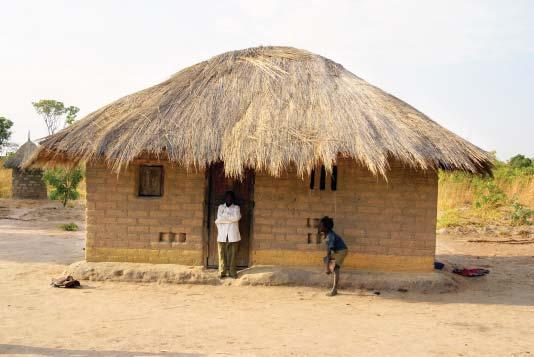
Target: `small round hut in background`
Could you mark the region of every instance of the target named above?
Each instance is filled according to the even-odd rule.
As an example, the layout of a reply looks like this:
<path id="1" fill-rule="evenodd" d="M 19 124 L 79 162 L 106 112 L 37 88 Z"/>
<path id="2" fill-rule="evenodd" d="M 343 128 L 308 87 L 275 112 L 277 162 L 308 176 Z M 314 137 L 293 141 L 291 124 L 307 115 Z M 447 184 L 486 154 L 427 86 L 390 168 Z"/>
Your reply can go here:
<path id="1" fill-rule="evenodd" d="M 28 141 L 20 147 L 14 155 L 5 161 L 4 166 L 6 168 L 12 169 L 12 197 L 18 199 L 43 199 L 47 198 L 47 189 L 43 179 L 43 173 L 41 169 L 23 169 L 22 166 L 25 161 L 31 156 L 38 146 L 28 138 Z"/>

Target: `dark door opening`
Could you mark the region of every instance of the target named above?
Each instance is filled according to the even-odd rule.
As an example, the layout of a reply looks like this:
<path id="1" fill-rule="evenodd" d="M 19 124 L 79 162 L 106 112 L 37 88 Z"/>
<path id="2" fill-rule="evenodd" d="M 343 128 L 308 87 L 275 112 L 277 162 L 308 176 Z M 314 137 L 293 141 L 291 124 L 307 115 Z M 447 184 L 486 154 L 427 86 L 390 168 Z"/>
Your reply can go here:
<path id="1" fill-rule="evenodd" d="M 254 172 L 248 169 L 241 180 L 225 177 L 223 163 L 219 162 L 210 166 L 208 176 L 209 181 L 208 198 L 208 212 L 209 216 L 208 231 L 208 248 L 207 267 L 217 267 L 218 263 L 217 244 L 217 228 L 214 222 L 216 218 L 218 206 L 224 202 L 224 193 L 231 189 L 236 195 L 236 203 L 240 208 L 242 218 L 239 222 L 239 227 L 241 239 L 236 259 L 238 267 L 248 267 L 249 263 L 251 226 L 253 210 L 253 198 Z"/>

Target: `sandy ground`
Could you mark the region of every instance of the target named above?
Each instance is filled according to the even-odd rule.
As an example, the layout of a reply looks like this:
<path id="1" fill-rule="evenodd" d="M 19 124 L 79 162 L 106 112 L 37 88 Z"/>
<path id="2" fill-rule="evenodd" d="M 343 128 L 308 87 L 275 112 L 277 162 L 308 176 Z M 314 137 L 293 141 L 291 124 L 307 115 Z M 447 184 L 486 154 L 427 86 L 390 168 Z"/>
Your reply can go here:
<path id="1" fill-rule="evenodd" d="M 58 223 L 83 222 L 83 214 L 79 207 L 64 209 L 53 203 L 40 204 L 0 200 L 0 355 L 41 356 L 287 356 L 481 356 L 534 356 L 534 244 L 473 243 L 468 237 L 438 236 L 438 259 L 450 265 L 472 265 L 491 269 L 490 276 L 478 279 L 464 279 L 460 292 L 440 294 L 394 293 L 383 292 L 378 296 L 366 291 L 346 291 L 334 298 L 324 296 L 325 291 L 315 288 L 219 286 L 83 282 L 83 289 L 55 289 L 48 286 L 50 277 L 60 274 L 67 264 L 83 259 L 83 232 L 64 232 L 57 228 Z"/>

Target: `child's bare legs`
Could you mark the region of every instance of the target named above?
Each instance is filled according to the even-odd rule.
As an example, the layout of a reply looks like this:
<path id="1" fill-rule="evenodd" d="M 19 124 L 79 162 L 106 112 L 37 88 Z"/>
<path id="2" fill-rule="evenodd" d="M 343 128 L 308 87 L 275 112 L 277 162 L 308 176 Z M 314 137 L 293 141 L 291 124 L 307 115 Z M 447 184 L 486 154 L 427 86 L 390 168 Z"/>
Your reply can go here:
<path id="1" fill-rule="evenodd" d="M 340 273 L 340 267 L 337 265 L 336 264 L 334 271 L 334 280 L 332 290 L 328 293 L 326 294 L 329 296 L 333 296 L 337 295 L 337 290 L 339 281 Z"/>

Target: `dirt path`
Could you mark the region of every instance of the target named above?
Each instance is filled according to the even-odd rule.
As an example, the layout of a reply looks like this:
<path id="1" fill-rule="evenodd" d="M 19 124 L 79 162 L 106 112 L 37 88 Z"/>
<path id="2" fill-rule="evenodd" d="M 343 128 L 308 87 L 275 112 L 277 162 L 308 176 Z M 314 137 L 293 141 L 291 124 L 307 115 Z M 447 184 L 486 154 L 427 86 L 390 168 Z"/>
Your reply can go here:
<path id="1" fill-rule="evenodd" d="M 359 291 L 347 292 L 335 298 L 327 298 L 322 290 L 307 288 L 201 286 L 84 282 L 84 288 L 75 290 L 53 289 L 48 286 L 49 278 L 60 273 L 65 265 L 83 258 L 83 233 L 66 233 L 59 230 L 52 219 L 27 221 L 0 219 L 0 355 L 53 356 L 275 356 L 283 355 L 300 356 L 388 356 L 531 356 L 534 352 L 534 245 L 516 245 L 473 243 L 451 237 L 440 237 L 438 244 L 439 259 L 449 264 L 471 264 L 488 267 L 492 272 L 487 278 L 468 280 L 460 292 L 443 294 L 383 293 L 379 296 Z"/>

